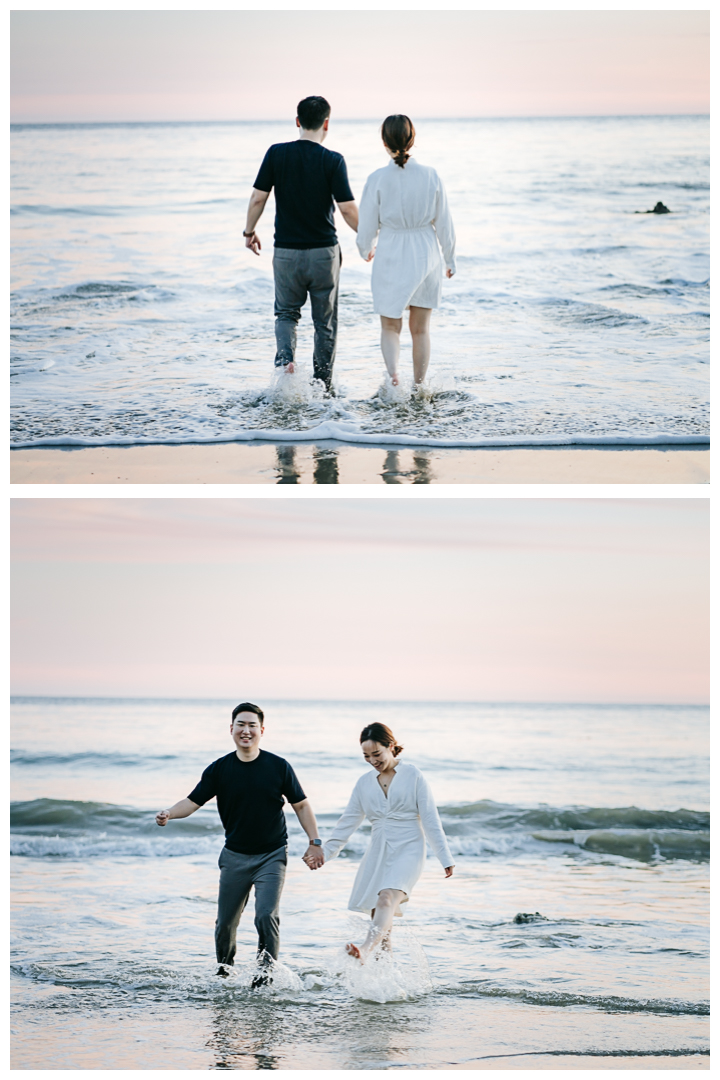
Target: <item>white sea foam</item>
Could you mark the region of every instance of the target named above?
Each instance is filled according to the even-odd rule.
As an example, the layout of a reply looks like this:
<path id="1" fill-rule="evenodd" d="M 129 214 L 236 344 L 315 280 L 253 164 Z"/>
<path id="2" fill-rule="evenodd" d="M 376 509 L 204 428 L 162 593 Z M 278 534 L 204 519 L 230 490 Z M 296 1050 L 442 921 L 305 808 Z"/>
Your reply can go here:
<path id="1" fill-rule="evenodd" d="M 699 446 L 709 445 L 709 435 L 658 433 L 643 435 L 623 435 L 503 436 L 465 439 L 422 437 L 399 434 L 374 434 L 361 431 L 358 426 L 328 420 L 308 429 L 291 431 L 279 429 L 241 431 L 215 436 L 168 436 L 164 437 L 118 436 L 98 437 L 53 436 L 14 442 L 13 447 L 17 449 L 35 446 L 106 446 L 204 444 L 218 444 L 232 442 L 313 443 L 332 441 L 358 445 L 452 448 L 537 447 L 585 446 L 589 447 L 690 445 Z"/>

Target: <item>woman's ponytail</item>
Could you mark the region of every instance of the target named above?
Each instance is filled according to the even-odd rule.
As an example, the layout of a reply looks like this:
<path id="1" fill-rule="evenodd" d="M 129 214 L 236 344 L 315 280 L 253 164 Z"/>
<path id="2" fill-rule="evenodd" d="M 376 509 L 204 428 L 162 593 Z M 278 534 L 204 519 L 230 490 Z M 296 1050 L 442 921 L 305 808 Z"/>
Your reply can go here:
<path id="1" fill-rule="evenodd" d="M 403 169 L 410 156 L 408 152 L 414 144 L 415 136 L 415 130 L 411 120 L 407 116 L 400 114 L 388 116 L 383 123 L 381 131 L 383 142 L 390 151 L 396 164 Z"/>

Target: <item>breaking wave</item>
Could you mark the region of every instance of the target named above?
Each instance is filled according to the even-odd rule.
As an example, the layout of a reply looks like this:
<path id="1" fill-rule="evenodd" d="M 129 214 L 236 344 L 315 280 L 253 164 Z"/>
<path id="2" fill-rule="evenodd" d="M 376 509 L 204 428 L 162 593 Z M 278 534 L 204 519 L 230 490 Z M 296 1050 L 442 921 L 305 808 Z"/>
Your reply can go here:
<path id="1" fill-rule="evenodd" d="M 637 808 L 546 807 L 524 808 L 484 801 L 475 803 L 439 807 L 452 852 L 457 855 L 492 857 L 533 852 L 540 855 L 570 852 L 612 856 L 648 863 L 663 860 L 707 861 L 709 857 L 709 813 L 690 810 L 654 811 Z M 11 803 L 11 853 L 18 856 L 79 858 L 127 856 L 159 858 L 184 856 L 216 850 L 222 839 L 222 826 L 212 808 L 158 830 L 153 812 L 103 803 L 47 799 Z M 366 824 L 354 834 L 340 857 L 359 858 L 366 849 L 370 831 Z M 290 850 L 304 849 L 304 837 L 292 814 L 287 818 Z M 317 815 L 326 836 L 336 819 L 335 813 Z"/>

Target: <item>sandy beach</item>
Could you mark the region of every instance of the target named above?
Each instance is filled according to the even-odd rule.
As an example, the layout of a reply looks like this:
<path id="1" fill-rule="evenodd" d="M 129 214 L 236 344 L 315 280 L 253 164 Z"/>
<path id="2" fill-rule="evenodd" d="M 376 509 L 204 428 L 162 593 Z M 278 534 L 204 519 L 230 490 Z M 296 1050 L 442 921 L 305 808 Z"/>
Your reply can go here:
<path id="1" fill-rule="evenodd" d="M 387 448 L 332 442 L 275 445 L 274 443 L 235 443 L 83 448 L 38 448 L 13 450 L 11 457 L 11 482 L 15 484 L 233 484 L 512 484 L 516 483 L 597 484 L 709 484 L 709 449 L 689 446 L 600 448 L 506 448 L 458 449 Z"/>

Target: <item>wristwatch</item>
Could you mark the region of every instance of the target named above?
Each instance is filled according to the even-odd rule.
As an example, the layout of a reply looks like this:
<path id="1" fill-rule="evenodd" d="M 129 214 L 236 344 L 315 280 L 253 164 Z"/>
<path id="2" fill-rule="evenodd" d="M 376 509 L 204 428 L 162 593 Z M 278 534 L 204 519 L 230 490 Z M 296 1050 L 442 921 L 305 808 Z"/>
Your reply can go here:
<path id="1" fill-rule="evenodd" d="M 322 840 L 318 838 L 309 841 L 309 844 L 313 846 L 322 846 Z"/>
<path id="2" fill-rule="evenodd" d="M 253 230 L 249 232 L 243 231 L 243 237 L 249 238 L 255 234 L 255 230 Z"/>

